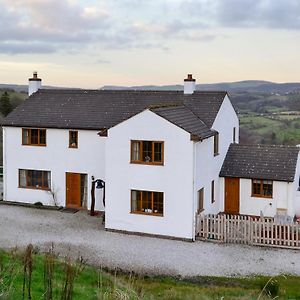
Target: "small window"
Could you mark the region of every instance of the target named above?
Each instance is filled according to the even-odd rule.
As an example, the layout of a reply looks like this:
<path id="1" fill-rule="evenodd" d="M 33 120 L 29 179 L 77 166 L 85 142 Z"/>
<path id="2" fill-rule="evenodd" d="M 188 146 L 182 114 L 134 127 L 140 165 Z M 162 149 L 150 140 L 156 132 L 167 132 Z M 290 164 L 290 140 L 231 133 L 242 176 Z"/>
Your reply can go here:
<path id="1" fill-rule="evenodd" d="M 233 143 L 236 143 L 236 127 L 233 127 Z"/>
<path id="2" fill-rule="evenodd" d="M 23 128 L 22 131 L 22 145 L 41 146 L 46 146 L 46 129 L 31 129 Z"/>
<path id="3" fill-rule="evenodd" d="M 201 188 L 198 192 L 198 211 L 197 209 L 198 214 L 202 212 L 204 209 L 204 188 Z"/>
<path id="4" fill-rule="evenodd" d="M 163 216 L 163 193 L 161 192 L 143 191 L 135 190 L 131 190 L 131 212 L 134 213 L 150 214 L 151 215 Z"/>
<path id="5" fill-rule="evenodd" d="M 214 156 L 220 155 L 219 154 L 219 134 L 218 132 L 215 136 L 214 134 Z"/>
<path id="6" fill-rule="evenodd" d="M 257 197 L 272 198 L 273 194 L 273 181 L 269 180 L 252 179 L 252 197 Z"/>
<path id="7" fill-rule="evenodd" d="M 69 148 L 78 148 L 78 131 L 69 131 Z"/>
<path id="8" fill-rule="evenodd" d="M 211 203 L 214 203 L 215 201 L 215 184 L 214 179 L 211 183 Z"/>
<path id="9" fill-rule="evenodd" d="M 163 165 L 163 150 L 164 144 L 163 142 L 155 141 L 131 141 L 131 163 L 149 164 L 158 165 Z"/>
<path id="10" fill-rule="evenodd" d="M 49 171 L 32 170 L 28 170 L 20 169 L 19 172 L 19 187 L 22 188 L 41 189 L 46 190 L 50 190 L 51 188 L 51 172 Z"/>

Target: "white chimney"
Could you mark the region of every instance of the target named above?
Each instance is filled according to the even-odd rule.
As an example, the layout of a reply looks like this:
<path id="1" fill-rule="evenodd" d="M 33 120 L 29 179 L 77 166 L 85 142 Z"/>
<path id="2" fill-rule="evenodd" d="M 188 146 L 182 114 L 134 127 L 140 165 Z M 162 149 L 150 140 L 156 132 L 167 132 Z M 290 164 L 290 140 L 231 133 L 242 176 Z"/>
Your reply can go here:
<path id="1" fill-rule="evenodd" d="M 35 72 L 37 71 L 33 72 L 33 77 L 31 78 L 29 78 L 28 95 L 30 96 L 34 93 L 36 92 L 41 88 L 42 84 L 42 80 L 38 78 L 37 72 Z"/>
<path id="2" fill-rule="evenodd" d="M 186 79 L 184 79 L 184 94 L 193 94 L 196 89 L 196 81 L 197 80 L 193 79 L 192 74 L 188 74 Z"/>

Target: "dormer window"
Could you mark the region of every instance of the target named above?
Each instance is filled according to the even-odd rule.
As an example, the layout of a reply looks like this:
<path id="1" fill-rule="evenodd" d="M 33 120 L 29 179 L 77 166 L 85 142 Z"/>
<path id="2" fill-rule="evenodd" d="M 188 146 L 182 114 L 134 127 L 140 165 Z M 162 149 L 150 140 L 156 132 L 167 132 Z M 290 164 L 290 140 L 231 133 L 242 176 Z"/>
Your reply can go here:
<path id="1" fill-rule="evenodd" d="M 163 165 L 164 155 L 163 150 L 164 152 L 164 143 L 160 141 L 142 141 L 132 140 L 131 143 L 131 163 L 144 164 L 159 165 Z"/>
<path id="2" fill-rule="evenodd" d="M 69 131 L 69 148 L 78 148 L 78 131 Z"/>
<path id="3" fill-rule="evenodd" d="M 46 129 L 37 129 L 27 128 L 23 128 L 22 131 L 22 145 L 39 146 L 46 146 Z"/>

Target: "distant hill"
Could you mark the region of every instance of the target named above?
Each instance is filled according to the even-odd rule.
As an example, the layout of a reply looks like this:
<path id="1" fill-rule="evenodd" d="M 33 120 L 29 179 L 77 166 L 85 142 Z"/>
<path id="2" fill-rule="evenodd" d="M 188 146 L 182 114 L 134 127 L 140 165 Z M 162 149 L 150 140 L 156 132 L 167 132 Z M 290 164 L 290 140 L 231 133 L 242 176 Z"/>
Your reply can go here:
<path id="1" fill-rule="evenodd" d="M 276 83 L 267 81 L 249 80 L 248 81 L 230 82 L 219 83 L 211 84 L 197 84 L 196 87 L 197 90 L 204 90 L 208 91 L 213 90 L 224 90 L 233 93 L 243 92 L 256 93 L 277 93 L 282 94 L 295 92 L 300 90 L 300 83 Z M 106 90 L 110 89 L 119 90 L 123 89 L 136 90 L 183 90 L 183 85 L 174 85 L 156 86 L 152 85 L 146 86 L 133 86 L 129 87 L 125 86 L 119 86 L 107 85 L 100 88 Z"/>
<path id="2" fill-rule="evenodd" d="M 207 91 L 214 90 L 223 90 L 227 91 L 231 93 L 273 93 L 283 94 L 296 92 L 300 92 L 300 82 L 290 83 L 276 83 L 267 81 L 253 80 L 245 80 L 247 81 L 230 82 L 207 84 L 197 84 L 196 86 L 197 90 L 203 90 Z M 173 90 L 183 90 L 183 85 L 168 85 L 158 86 L 154 85 L 134 86 L 125 86 L 105 85 L 99 89 L 108 90 Z M 0 89 L 9 89 L 13 90 L 17 92 L 23 92 L 27 93 L 28 87 L 27 85 L 5 84 L 0 84 Z M 43 86 L 43 88 L 48 89 L 71 89 L 68 87 Z"/>

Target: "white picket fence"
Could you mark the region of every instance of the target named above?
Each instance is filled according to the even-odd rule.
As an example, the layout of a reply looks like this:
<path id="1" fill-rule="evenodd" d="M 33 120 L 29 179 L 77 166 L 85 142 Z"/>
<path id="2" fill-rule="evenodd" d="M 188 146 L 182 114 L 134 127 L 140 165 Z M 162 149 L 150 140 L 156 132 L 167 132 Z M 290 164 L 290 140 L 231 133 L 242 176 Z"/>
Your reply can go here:
<path id="1" fill-rule="evenodd" d="M 248 216 L 232 215 L 221 214 L 219 215 L 196 215 L 196 237 L 200 239 L 210 240 L 214 240 L 226 243 L 237 243 L 241 244 L 265 246 L 300 249 L 300 223 L 281 224 L 275 221 L 271 218 L 257 218 Z"/>

